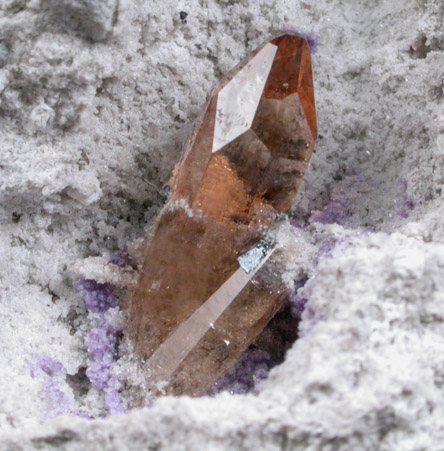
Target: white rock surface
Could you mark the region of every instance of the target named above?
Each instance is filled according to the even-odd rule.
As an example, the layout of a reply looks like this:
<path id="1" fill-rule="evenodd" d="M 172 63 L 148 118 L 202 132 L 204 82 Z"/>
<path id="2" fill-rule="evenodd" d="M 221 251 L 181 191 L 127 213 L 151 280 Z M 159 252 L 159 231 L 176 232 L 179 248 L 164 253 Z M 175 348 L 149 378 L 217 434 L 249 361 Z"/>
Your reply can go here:
<path id="1" fill-rule="evenodd" d="M 444 437 L 444 239 L 442 189 L 444 177 L 444 3 L 440 0 L 279 0 L 227 0 L 137 1 L 119 0 L 5 0 L 0 3 L 0 253 L 0 449 L 64 449 L 267 450 L 296 449 L 442 450 Z M 319 136 L 316 149 L 293 215 L 310 223 L 305 230 L 293 234 L 310 249 L 304 263 L 288 262 L 295 275 L 300 264 L 310 278 L 303 290 L 309 302 L 301 324 L 301 335 L 281 365 L 273 370 L 259 395 L 234 396 L 224 393 L 213 399 L 163 398 L 151 408 L 98 420 L 55 415 L 54 401 L 28 366 L 35 356 L 47 356 L 64 365 L 53 381 L 81 413 L 97 417 L 104 414 L 99 392 L 81 387 L 81 375 L 88 360 L 82 339 L 89 326 L 86 309 L 78 298 L 68 266 L 84 257 L 104 257 L 139 234 L 160 205 L 161 194 L 207 92 L 214 82 L 275 30 L 285 28 L 314 33 L 320 37 L 319 51 L 313 57 Z M 334 251 L 324 252 L 328 242 Z M 180 10 L 189 14 L 181 21 Z"/>

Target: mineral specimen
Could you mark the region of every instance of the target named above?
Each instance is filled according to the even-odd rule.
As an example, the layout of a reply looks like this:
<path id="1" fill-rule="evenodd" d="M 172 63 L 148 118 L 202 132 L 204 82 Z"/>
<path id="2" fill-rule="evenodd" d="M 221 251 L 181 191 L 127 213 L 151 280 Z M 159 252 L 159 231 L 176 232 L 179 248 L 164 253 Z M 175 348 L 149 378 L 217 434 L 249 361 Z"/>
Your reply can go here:
<path id="1" fill-rule="evenodd" d="M 310 50 L 306 40 L 299 35 L 286 33 L 274 37 L 251 54 L 248 59 L 222 78 L 212 91 L 175 169 L 170 197 L 157 219 L 144 247 L 144 259 L 137 285 L 130 293 L 128 329 L 136 354 L 146 370 L 147 384 L 154 391 L 168 394 L 197 396 L 207 392 L 217 379 L 229 369 L 244 350 L 253 342 L 270 320 L 282 307 L 287 295 L 286 289 L 279 276 L 279 253 L 271 242 L 265 238 L 267 231 L 279 216 L 290 209 L 311 156 L 317 133 Z"/>

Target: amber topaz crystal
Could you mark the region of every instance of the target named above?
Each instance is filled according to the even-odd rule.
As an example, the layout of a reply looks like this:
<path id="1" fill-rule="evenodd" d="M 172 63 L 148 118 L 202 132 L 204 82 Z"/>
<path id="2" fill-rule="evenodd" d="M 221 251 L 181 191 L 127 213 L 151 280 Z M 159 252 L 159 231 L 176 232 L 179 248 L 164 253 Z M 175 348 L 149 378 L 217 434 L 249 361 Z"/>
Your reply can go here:
<path id="1" fill-rule="evenodd" d="M 146 369 L 147 384 L 155 391 L 169 394 L 197 396 L 206 392 L 256 338 L 275 314 L 282 308 L 286 292 L 277 270 L 278 258 L 272 244 L 263 239 L 277 215 L 290 209 L 310 158 L 316 138 L 316 122 L 310 50 L 306 40 L 299 35 L 286 33 L 277 36 L 262 45 L 237 67 L 221 79 L 211 92 L 175 170 L 170 196 L 144 246 L 144 260 L 136 286 L 130 294 L 128 330 L 134 344 L 135 354 Z"/>

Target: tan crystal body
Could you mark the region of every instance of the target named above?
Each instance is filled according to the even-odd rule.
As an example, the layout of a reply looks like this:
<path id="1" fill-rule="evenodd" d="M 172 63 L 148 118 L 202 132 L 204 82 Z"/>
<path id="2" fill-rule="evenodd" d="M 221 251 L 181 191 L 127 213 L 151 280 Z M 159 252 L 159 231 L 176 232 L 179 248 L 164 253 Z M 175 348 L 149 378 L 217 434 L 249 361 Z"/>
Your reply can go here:
<path id="1" fill-rule="evenodd" d="M 136 287 L 130 294 L 128 329 L 136 354 L 147 367 L 147 385 L 155 390 L 162 386 L 162 393 L 197 396 L 205 393 L 224 372 L 232 366 L 238 357 L 256 338 L 274 315 L 282 308 L 286 295 L 285 288 L 279 277 L 279 252 L 268 251 L 250 268 L 241 267 L 238 258 L 245 249 L 259 243 L 278 214 L 290 209 L 309 161 L 316 138 L 316 122 L 310 51 L 306 40 L 299 35 L 286 33 L 275 37 L 252 53 L 248 59 L 222 78 L 209 95 L 207 102 L 184 149 L 182 157 L 176 167 L 170 196 L 145 244 L 144 261 Z"/>

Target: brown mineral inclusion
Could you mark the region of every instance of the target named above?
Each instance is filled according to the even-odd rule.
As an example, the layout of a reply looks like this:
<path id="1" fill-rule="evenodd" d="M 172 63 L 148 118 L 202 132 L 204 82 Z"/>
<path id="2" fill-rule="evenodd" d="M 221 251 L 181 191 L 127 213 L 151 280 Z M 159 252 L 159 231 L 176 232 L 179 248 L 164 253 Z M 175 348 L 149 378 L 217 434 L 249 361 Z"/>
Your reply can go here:
<path id="1" fill-rule="evenodd" d="M 288 293 L 279 276 L 277 251 L 263 239 L 276 217 L 290 209 L 311 156 L 317 133 L 310 50 L 306 40 L 297 34 L 284 33 L 276 36 L 253 52 L 248 59 L 222 78 L 211 92 L 175 169 L 170 197 L 157 219 L 152 232 L 145 242 L 144 259 L 137 284 L 130 294 L 128 329 L 136 354 L 146 369 L 147 386 L 159 393 L 196 396 L 206 393 L 216 380 L 233 365 L 238 357 L 258 336 L 270 320 L 282 307 Z"/>

